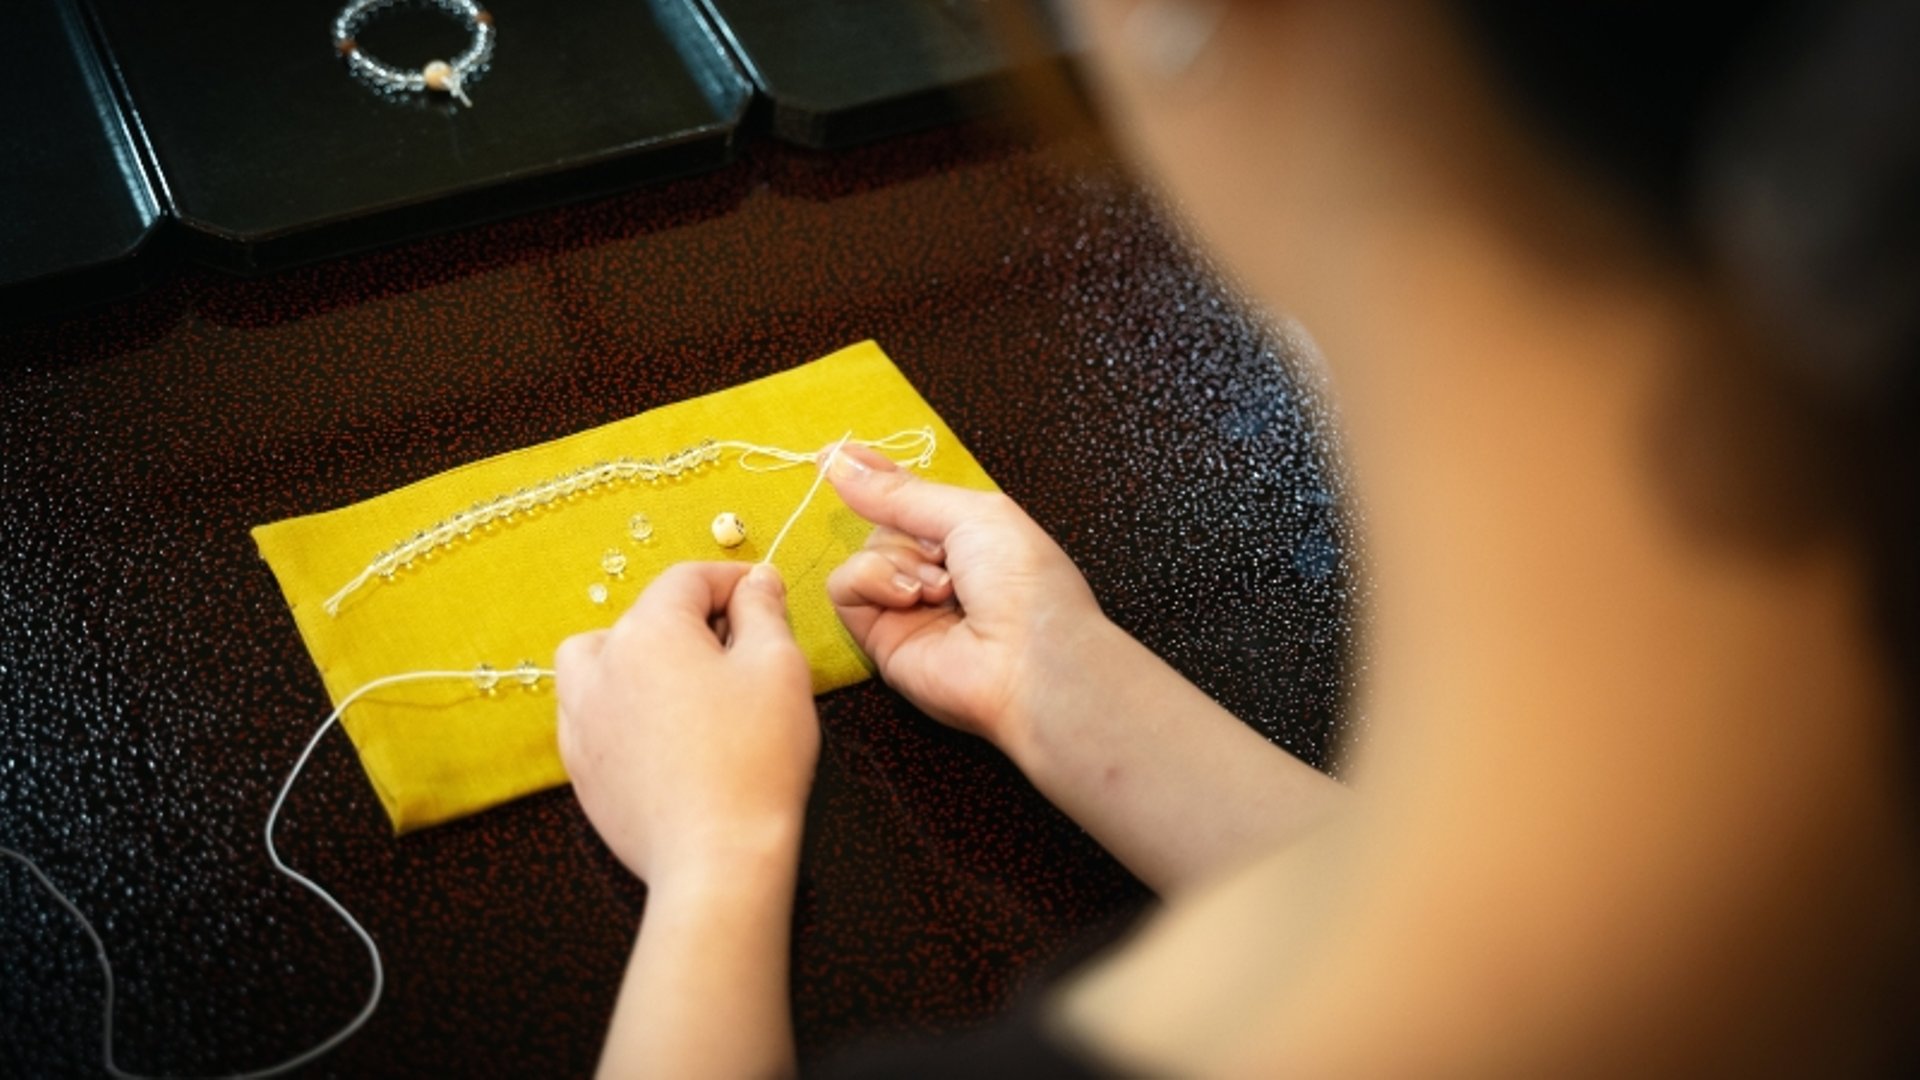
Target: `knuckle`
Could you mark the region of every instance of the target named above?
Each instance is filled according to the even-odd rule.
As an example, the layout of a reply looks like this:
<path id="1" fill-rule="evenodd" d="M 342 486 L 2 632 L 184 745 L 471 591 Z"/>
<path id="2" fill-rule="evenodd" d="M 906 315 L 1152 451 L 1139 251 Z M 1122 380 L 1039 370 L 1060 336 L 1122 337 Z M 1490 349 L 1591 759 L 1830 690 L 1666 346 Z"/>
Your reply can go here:
<path id="1" fill-rule="evenodd" d="M 795 639 L 788 635 L 760 635 L 747 645 L 747 652 L 758 662 L 768 664 L 781 664 L 797 658 L 804 664 L 804 657 Z"/>
<path id="2" fill-rule="evenodd" d="M 1001 491 L 985 493 L 982 509 L 987 513 L 995 517 L 1024 517 L 1024 513 L 1012 497 Z"/>
<path id="3" fill-rule="evenodd" d="M 763 641 L 759 651 L 759 659 L 766 669 L 768 675 L 791 686 L 797 685 L 811 690 L 811 669 L 804 652 L 792 638 Z"/>
<path id="4" fill-rule="evenodd" d="M 887 553 L 875 551 L 864 561 L 861 569 L 863 583 L 875 586 L 883 586 L 890 582 L 894 574 L 902 572 L 903 568 Z"/>
<path id="5" fill-rule="evenodd" d="M 667 580 L 664 574 L 652 583 L 638 600 L 621 612 L 609 630 L 610 640 L 630 643 L 636 635 L 641 635 L 653 623 L 655 610 L 663 601 L 656 597 L 649 603 L 650 594 Z"/>
<path id="6" fill-rule="evenodd" d="M 556 649 L 554 659 L 556 679 L 562 681 L 569 681 L 578 669 L 585 666 L 588 643 L 586 634 L 575 634 L 564 639 Z"/>
<path id="7" fill-rule="evenodd" d="M 845 589 L 857 569 L 855 564 L 856 554 L 830 572 L 826 580 L 826 587 L 831 595 L 837 595 Z"/>
<path id="8" fill-rule="evenodd" d="M 877 487 L 886 495 L 893 496 L 917 487 L 920 483 L 920 479 L 910 472 L 903 469 L 879 471 Z"/>
<path id="9" fill-rule="evenodd" d="M 556 740 L 558 752 L 564 768 L 570 777 L 579 772 L 580 758 L 579 732 L 570 710 L 562 706 L 557 712 Z"/>
<path id="10" fill-rule="evenodd" d="M 655 582 L 656 586 L 662 583 L 673 585 L 692 579 L 696 579 L 700 576 L 702 563 L 688 561 L 675 563 L 660 573 Z"/>

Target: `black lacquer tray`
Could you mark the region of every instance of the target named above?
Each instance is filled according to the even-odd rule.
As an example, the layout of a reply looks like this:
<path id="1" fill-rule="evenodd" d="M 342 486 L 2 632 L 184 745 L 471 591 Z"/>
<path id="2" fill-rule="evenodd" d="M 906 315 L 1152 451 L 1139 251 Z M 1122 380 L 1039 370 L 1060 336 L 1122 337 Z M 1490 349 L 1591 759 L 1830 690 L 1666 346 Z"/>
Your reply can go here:
<path id="1" fill-rule="evenodd" d="M 75 0 L 46 0 L 8 8 L 9 54 L 0 71 L 0 227 L 0 311 L 34 310 L 130 289 L 138 282 L 133 258 L 152 232 L 161 213 L 152 186 L 138 159 L 134 139 L 113 96 Z"/>
<path id="2" fill-rule="evenodd" d="M 777 137 L 813 148 L 841 147 L 973 116 L 999 107 L 1023 71 L 1057 65 L 1068 50 L 1062 24 L 1049 5 L 1032 0 L 700 0 L 762 93 L 769 126 Z"/>
<path id="3" fill-rule="evenodd" d="M 471 110 L 438 95 L 401 99 L 384 97 L 354 79 L 334 50 L 330 28 L 340 0 L 91 0 L 108 54 L 134 119 L 151 145 L 156 170 L 187 250 L 202 261 L 238 272 L 261 271 L 513 213 L 562 200 L 717 166 L 729 160 L 752 87 L 690 0 L 487 0 L 499 33 L 491 69 L 469 87 Z M 402 8 L 376 19 L 360 34 L 361 45 L 394 65 L 409 68 L 464 48 L 466 31 L 437 11 Z"/>

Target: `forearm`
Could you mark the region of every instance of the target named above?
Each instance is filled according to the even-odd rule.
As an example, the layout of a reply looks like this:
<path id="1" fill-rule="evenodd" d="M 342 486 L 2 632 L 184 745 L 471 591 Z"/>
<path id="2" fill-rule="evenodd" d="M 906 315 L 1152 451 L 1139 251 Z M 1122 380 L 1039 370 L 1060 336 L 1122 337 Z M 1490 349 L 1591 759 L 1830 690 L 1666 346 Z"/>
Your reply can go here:
<path id="1" fill-rule="evenodd" d="M 789 1003 L 789 950 L 798 845 L 796 836 L 720 868 L 663 880 L 650 890 L 639 936 L 627 969 L 598 1071 L 601 1077 L 708 1076 L 762 1078 L 792 1075 L 795 1067 Z"/>
<path id="2" fill-rule="evenodd" d="M 1165 895 L 1234 863 L 1311 831 L 1345 796 L 1345 787 L 1278 748 L 1222 708 L 1145 647 L 1103 619 L 1049 643 L 1059 654 L 1036 658 L 1036 668 L 1048 673 L 1016 708 L 1019 714 L 1003 747 L 1037 788 L 1149 886 Z"/>

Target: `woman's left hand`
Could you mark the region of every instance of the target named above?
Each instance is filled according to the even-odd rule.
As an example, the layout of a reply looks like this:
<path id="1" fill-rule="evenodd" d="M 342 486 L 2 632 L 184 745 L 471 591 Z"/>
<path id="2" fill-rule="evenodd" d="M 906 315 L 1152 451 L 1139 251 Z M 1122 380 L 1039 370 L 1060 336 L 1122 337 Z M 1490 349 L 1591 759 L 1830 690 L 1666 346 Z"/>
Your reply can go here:
<path id="1" fill-rule="evenodd" d="M 648 882 L 796 848 L 821 740 L 807 663 L 786 621 L 785 588 L 775 569 L 730 563 L 685 563 L 665 571 L 611 629 L 567 638 L 556 654 L 560 752 L 582 806 L 601 837 L 632 872 Z"/>

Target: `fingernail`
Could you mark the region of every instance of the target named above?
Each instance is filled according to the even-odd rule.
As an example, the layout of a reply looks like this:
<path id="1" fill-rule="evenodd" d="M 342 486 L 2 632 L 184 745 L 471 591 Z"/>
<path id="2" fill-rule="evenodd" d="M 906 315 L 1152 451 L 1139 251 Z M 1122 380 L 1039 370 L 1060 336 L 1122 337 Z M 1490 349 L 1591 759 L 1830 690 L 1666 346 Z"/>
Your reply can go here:
<path id="1" fill-rule="evenodd" d="M 915 542 L 922 552 L 930 558 L 940 558 L 943 552 L 943 546 L 940 542 L 924 538 L 915 537 Z"/>
<path id="2" fill-rule="evenodd" d="M 863 462 L 842 453 L 831 457 L 829 475 L 836 480 L 856 482 L 863 481 L 871 475 L 872 469 Z"/>
<path id="3" fill-rule="evenodd" d="M 776 595 L 784 593 L 784 582 L 780 574 L 772 565 L 762 563 L 754 566 L 748 573 L 745 580 L 749 584 Z"/>
<path id="4" fill-rule="evenodd" d="M 941 567 L 928 564 L 922 564 L 915 569 L 921 581 L 928 587 L 937 588 L 944 586 L 950 579 L 950 574 Z"/>
<path id="5" fill-rule="evenodd" d="M 896 572 L 893 576 L 893 584 L 903 592 L 916 592 L 922 588 L 922 582 L 915 577 L 902 573 Z"/>

